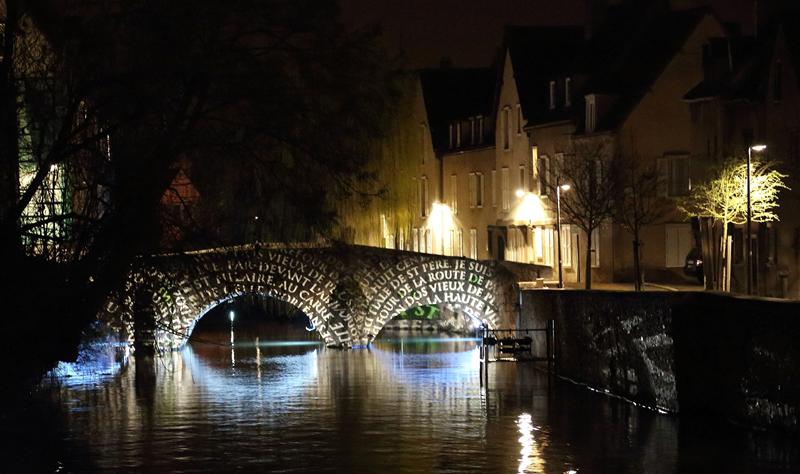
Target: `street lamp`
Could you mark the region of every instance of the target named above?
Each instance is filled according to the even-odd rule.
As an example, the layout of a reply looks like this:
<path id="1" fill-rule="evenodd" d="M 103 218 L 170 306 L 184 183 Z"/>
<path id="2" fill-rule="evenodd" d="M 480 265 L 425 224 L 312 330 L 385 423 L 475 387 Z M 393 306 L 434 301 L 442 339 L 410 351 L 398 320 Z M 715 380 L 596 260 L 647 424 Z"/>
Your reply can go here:
<path id="1" fill-rule="evenodd" d="M 747 259 L 746 263 L 747 277 L 747 294 L 752 294 L 752 253 L 751 230 L 751 219 L 752 215 L 751 208 L 751 165 L 752 151 L 761 152 L 763 151 L 768 147 L 762 143 L 748 147 L 746 178 L 747 212 L 747 226 L 746 230 L 747 234 L 746 238 L 747 248 Z"/>
<path id="2" fill-rule="evenodd" d="M 556 194 L 557 200 L 557 240 L 558 270 L 559 282 L 558 287 L 563 289 L 563 271 L 562 256 L 561 233 L 561 217 L 560 196 L 562 191 L 566 192 L 570 190 L 571 186 L 568 184 L 559 185 L 560 178 L 557 178 Z"/>

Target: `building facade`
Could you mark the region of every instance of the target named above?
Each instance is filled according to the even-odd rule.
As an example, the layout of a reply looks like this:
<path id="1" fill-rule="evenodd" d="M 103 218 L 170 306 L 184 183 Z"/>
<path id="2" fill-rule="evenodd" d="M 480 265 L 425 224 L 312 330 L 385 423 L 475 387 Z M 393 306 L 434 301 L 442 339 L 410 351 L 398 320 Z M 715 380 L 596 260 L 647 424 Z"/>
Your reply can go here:
<path id="1" fill-rule="evenodd" d="M 707 177 L 709 167 L 726 156 L 741 154 L 755 141 L 767 142 L 769 159 L 780 157 L 791 186 L 800 171 L 800 129 L 794 27 L 763 24 L 760 39 L 747 39 L 719 21 L 710 9 L 668 3 L 621 2 L 605 10 L 590 27 L 508 27 L 495 64 L 491 68 L 460 69 L 449 66 L 419 72 L 419 98 L 413 123 L 419 134 L 419 150 L 407 165 L 413 190 L 408 236 L 392 245 L 413 251 L 537 264 L 553 268 L 549 278 L 554 281 L 560 252 L 565 283 L 582 284 L 587 264 L 591 266 L 594 282 L 632 282 L 634 277 L 633 237 L 609 214 L 590 235 L 562 212 L 562 225 L 558 233 L 555 188 L 567 181 L 563 169 L 582 147 L 601 147 L 609 158 L 623 158 L 658 174 L 657 193 L 668 204 L 657 222 L 644 227 L 640 237 L 641 264 L 646 282 L 694 284 L 694 276 L 683 273 L 687 255 L 700 246 L 699 226 L 678 209 L 678 202 Z M 772 296 L 800 295 L 796 276 L 800 258 L 797 215 L 781 215 L 781 223 L 759 224 L 753 234 L 758 270 L 758 293 Z M 795 194 L 783 193 L 782 208 L 797 208 Z M 597 175 L 597 180 L 616 179 L 611 168 L 608 176 Z M 742 263 L 734 263 L 735 271 L 743 272 Z M 718 62 L 728 62 L 728 72 Z"/>

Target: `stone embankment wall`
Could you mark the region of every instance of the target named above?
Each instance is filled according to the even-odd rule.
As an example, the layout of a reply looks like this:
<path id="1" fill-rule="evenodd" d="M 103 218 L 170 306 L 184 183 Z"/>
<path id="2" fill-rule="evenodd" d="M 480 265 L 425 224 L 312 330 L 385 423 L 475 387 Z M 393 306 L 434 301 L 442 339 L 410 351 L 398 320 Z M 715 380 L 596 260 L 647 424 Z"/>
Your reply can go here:
<path id="1" fill-rule="evenodd" d="M 555 319 L 557 328 L 556 345 L 559 374 L 650 406 L 681 413 L 699 413 L 720 415 L 753 426 L 781 427 L 797 432 L 800 406 L 800 303 L 751 298 L 743 298 L 711 293 L 651 292 L 646 293 L 568 290 L 535 290 L 523 292 L 520 325 L 524 327 L 544 327 L 548 319 Z M 544 340 L 536 346 L 543 351 Z"/>

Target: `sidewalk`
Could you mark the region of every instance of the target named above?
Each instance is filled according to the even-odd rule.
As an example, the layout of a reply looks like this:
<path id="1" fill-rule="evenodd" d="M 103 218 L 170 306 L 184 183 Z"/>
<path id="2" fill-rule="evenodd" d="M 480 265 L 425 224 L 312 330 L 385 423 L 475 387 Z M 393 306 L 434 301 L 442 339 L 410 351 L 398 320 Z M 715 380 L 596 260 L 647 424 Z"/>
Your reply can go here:
<path id="1" fill-rule="evenodd" d="M 645 283 L 644 291 L 706 291 L 702 285 L 682 284 L 669 284 Z M 634 291 L 634 287 L 633 283 L 596 283 L 592 282 L 592 290 L 619 291 Z M 579 282 L 565 282 L 565 288 L 570 289 L 584 289 L 584 284 Z M 536 289 L 536 282 L 520 282 L 520 289 Z M 545 287 L 550 289 L 557 288 L 557 281 L 545 281 Z"/>

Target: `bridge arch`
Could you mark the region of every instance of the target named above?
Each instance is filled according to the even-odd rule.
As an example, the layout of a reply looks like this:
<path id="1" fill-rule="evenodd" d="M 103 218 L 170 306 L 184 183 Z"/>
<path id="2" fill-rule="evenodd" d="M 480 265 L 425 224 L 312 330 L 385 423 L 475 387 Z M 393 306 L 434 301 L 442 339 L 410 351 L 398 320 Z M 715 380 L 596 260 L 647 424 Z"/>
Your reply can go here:
<path id="1" fill-rule="evenodd" d="M 495 265 L 470 259 L 351 246 L 329 247 L 278 248 L 259 246 L 244 246 L 146 258 L 131 274 L 126 289 L 110 301 L 104 312 L 105 319 L 120 321 L 130 336 L 136 333 L 136 326 L 146 326 L 150 318 L 153 337 L 161 349 L 177 349 L 183 346 L 200 318 L 212 308 L 233 298 L 247 294 L 261 294 L 287 302 L 305 313 L 328 346 L 349 347 L 369 344 L 390 319 L 403 311 L 421 305 L 444 305 L 490 327 L 497 327 L 502 319 L 509 320 L 509 305 L 503 303 L 510 282 Z"/>

